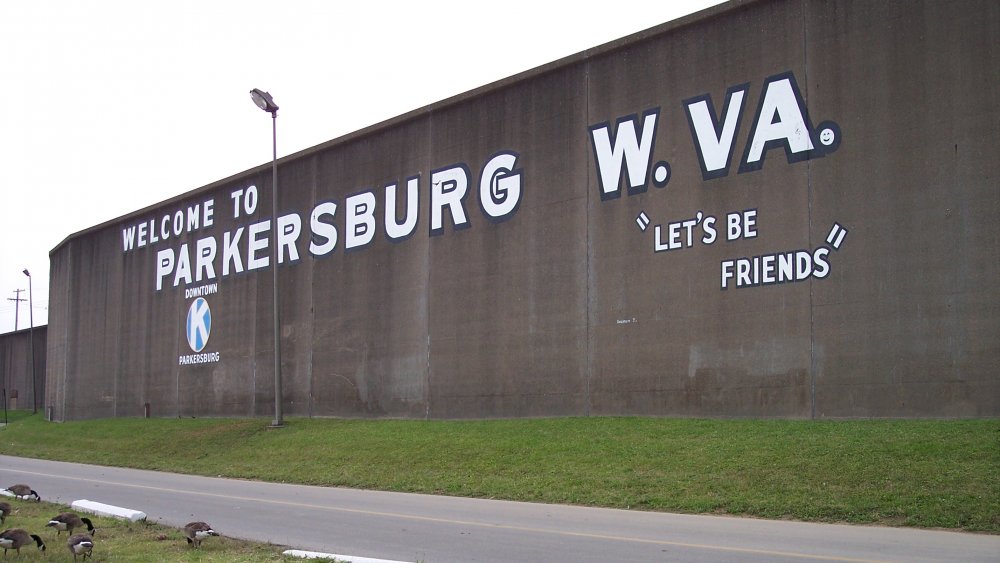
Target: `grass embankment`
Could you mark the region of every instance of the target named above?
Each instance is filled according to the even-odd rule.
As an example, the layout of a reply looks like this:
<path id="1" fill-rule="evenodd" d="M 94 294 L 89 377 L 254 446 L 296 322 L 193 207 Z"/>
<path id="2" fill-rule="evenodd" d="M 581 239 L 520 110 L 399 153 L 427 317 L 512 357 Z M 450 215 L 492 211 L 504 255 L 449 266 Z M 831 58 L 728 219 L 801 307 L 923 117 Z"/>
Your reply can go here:
<path id="1" fill-rule="evenodd" d="M 829 421 L 594 418 L 470 421 L 435 421 L 291 419 L 283 430 L 269 430 L 264 419 L 117 419 L 51 424 L 35 416 L 9 425 L 0 436 L 0 454 L 282 482 L 652 510 L 743 515 L 821 521 L 952 528 L 1000 533 L 1000 420 L 902 421 Z"/>
<path id="2" fill-rule="evenodd" d="M 202 542 L 201 548 L 195 550 L 186 543 L 182 531 L 153 523 L 125 521 L 78 513 L 91 519 L 96 529 L 92 560 L 98 562 L 159 563 L 165 561 L 209 562 L 226 563 L 239 562 L 246 563 L 282 561 L 302 563 L 303 559 L 282 556 L 283 547 L 222 537 L 210 538 Z M 45 527 L 49 519 L 61 512 L 72 510 L 67 506 L 42 502 L 22 501 L 5 497 L 2 499 L 11 504 L 15 511 L 7 518 L 3 528 L 22 528 L 41 537 L 46 546 L 46 552 L 41 552 L 34 541 L 22 548 L 19 558 L 12 549 L 8 555 L 11 560 L 32 561 L 70 560 L 70 552 L 66 545 L 67 533 L 58 534 L 54 529 Z M 86 527 L 76 529 L 74 533 L 86 533 Z"/>

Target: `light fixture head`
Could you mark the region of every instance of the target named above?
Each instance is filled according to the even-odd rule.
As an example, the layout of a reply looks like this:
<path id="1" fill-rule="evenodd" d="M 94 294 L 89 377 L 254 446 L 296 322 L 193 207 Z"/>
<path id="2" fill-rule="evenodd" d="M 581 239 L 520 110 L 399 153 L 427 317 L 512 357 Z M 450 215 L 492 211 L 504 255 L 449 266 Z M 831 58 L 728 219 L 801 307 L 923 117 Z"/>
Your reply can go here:
<path id="1" fill-rule="evenodd" d="M 250 91 L 251 96 L 255 104 L 261 109 L 270 113 L 275 114 L 279 108 L 269 93 L 256 88 Z"/>
<path id="2" fill-rule="evenodd" d="M 30 278 L 31 276 L 31 275 L 28 270 L 29 269 L 24 269 L 22 273 Z"/>

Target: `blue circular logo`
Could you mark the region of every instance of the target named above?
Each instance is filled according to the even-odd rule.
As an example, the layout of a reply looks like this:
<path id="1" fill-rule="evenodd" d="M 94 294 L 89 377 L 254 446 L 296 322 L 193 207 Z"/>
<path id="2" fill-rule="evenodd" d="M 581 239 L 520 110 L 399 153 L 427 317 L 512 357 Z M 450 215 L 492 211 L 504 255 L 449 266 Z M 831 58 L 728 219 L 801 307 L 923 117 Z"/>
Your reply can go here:
<path id="1" fill-rule="evenodd" d="M 212 319 L 210 307 L 205 299 L 198 297 L 191 305 L 188 312 L 186 324 L 186 335 L 189 346 L 195 352 L 201 352 L 206 346 L 210 336 Z"/>

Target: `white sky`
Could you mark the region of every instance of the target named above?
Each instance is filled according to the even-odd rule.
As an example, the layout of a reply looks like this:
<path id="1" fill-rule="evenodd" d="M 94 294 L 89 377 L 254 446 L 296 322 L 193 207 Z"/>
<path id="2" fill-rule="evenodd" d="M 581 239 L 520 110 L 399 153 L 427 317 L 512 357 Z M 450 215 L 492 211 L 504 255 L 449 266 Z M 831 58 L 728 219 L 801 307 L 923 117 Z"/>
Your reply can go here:
<path id="1" fill-rule="evenodd" d="M 31 271 L 35 325 L 47 324 L 49 251 L 69 235 L 271 161 L 271 119 L 250 100 L 250 88 L 269 90 L 278 105 L 278 158 L 434 102 L 708 7 L 720 0 L 592 1 L 545 2 L 541 0 L 389 2 L 178 0 L 172 2 L 33 0 L 26 2 L 0 2 L 0 212 L 0 334 L 15 329 L 15 289 L 29 289 L 23 269 Z M 28 304 L 21 305 L 18 328 L 28 328 Z"/>

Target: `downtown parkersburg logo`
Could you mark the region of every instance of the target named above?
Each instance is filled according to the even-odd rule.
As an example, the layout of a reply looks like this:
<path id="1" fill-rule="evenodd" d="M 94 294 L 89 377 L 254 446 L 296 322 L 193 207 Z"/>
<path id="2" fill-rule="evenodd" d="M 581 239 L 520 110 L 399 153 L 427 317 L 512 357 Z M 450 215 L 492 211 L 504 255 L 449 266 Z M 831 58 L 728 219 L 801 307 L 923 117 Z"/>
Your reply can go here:
<path id="1" fill-rule="evenodd" d="M 179 365 L 191 365 L 220 362 L 220 352 L 205 351 L 210 339 L 212 328 L 212 315 L 210 305 L 203 295 L 210 295 L 218 292 L 218 283 L 214 283 L 185 290 L 185 297 L 193 300 L 188 308 L 184 328 L 187 344 L 193 353 L 179 355 Z"/>

